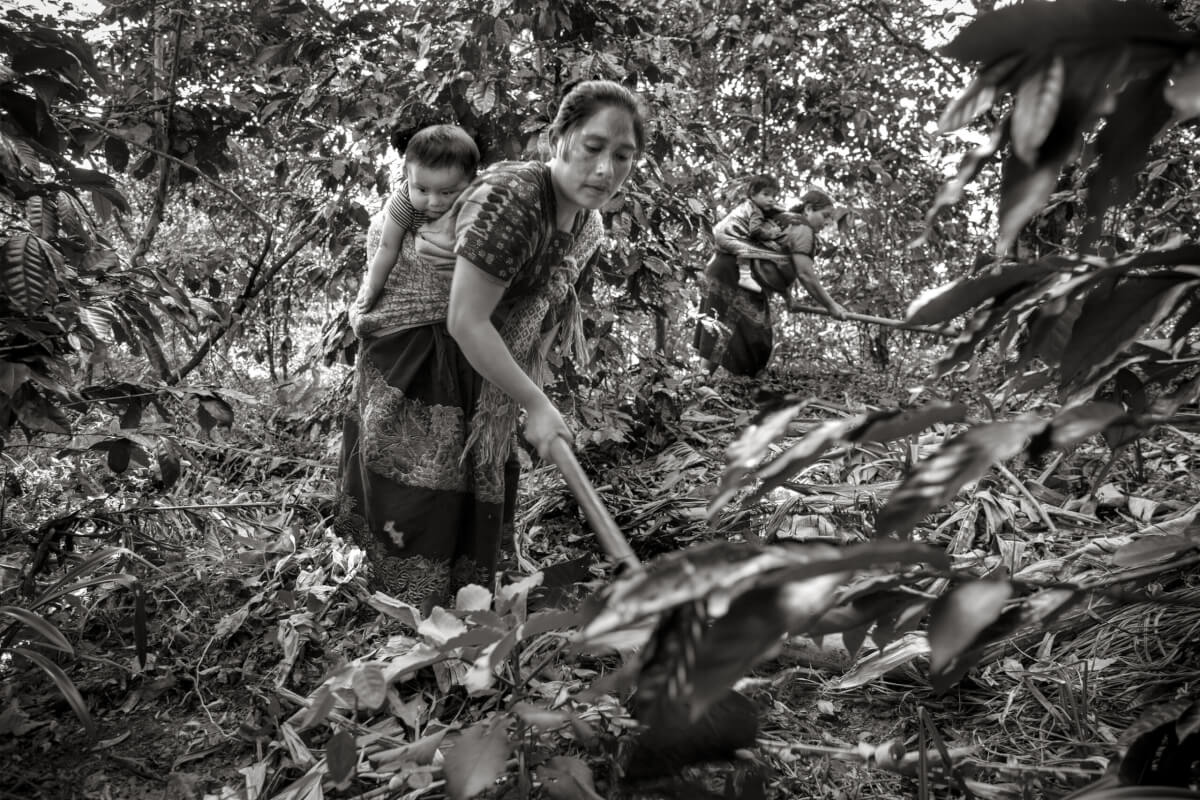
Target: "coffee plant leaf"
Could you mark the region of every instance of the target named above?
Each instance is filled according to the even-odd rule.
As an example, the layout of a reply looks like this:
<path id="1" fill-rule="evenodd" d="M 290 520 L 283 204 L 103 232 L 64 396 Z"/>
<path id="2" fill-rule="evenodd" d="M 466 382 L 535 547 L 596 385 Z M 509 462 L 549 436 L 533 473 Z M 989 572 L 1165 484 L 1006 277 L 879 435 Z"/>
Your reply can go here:
<path id="1" fill-rule="evenodd" d="M 978 580 L 959 585 L 935 600 L 930 610 L 928 631 L 931 678 L 945 674 L 954 661 L 974 643 L 979 633 L 1000 616 L 1013 593 L 1012 583 L 1002 580 Z"/>
<path id="2" fill-rule="evenodd" d="M 1012 458 L 1023 450 L 1027 439 L 1043 427 L 1044 421 L 1030 415 L 1010 421 L 983 424 L 970 429 L 943 444 L 933 455 L 919 463 L 892 494 L 876 518 L 875 535 L 880 536 L 907 534 L 925 516 L 951 500 L 964 485 L 981 477 L 996 463 Z"/>
<path id="3" fill-rule="evenodd" d="M 503 774 L 507 758 L 512 748 L 508 740 L 505 724 L 498 718 L 492 721 L 480 722 L 468 728 L 453 740 L 453 744 L 445 754 L 443 764 L 447 791 L 451 800 L 466 800 L 493 786 L 495 780 Z"/>

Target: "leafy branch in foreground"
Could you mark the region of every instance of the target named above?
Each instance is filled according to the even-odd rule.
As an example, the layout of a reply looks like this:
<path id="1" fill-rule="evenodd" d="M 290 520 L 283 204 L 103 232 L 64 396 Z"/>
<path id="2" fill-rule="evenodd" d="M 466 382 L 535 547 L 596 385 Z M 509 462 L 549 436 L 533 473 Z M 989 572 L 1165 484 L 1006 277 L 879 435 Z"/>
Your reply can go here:
<path id="1" fill-rule="evenodd" d="M 965 157 L 956 176 L 944 184 L 926 217 L 930 225 L 940 210 L 959 201 L 967 184 L 976 178 L 989 159 L 1007 144 L 1011 147 L 1002 167 L 997 254 L 1007 254 L 1024 225 L 1043 207 L 1056 187 L 1061 168 L 1079 154 L 1085 139 L 1103 119 L 1105 127 L 1093 138 L 1097 166 L 1086 180 L 1088 222 L 1081 235 L 1080 250 L 1087 250 L 1100 234 L 1104 210 L 1130 200 L 1135 186 L 1134 176 L 1145 165 L 1147 148 L 1169 123 L 1200 115 L 1200 61 L 1194 58 L 1200 39 L 1179 29 L 1162 10 L 1140 0 L 1067 0 L 1063 2 L 1031 2 L 1016 4 L 984 14 L 965 27 L 942 52 L 963 64 L 979 64 L 974 80 L 944 112 L 938 125 L 941 133 L 956 129 L 979 117 L 1008 92 L 1014 97 L 1010 107 L 992 130 L 990 140 Z"/>

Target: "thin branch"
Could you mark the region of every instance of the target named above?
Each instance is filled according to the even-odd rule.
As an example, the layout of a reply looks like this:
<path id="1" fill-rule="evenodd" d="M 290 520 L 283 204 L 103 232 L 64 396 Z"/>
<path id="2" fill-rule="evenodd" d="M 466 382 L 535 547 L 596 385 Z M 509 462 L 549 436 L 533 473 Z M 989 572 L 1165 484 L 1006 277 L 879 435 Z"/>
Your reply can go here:
<path id="1" fill-rule="evenodd" d="M 207 175 L 203 171 L 175 156 L 116 132 L 88 118 L 71 116 L 66 118 L 73 122 L 95 129 L 110 137 L 121 141 L 178 165 L 194 171 L 198 179 L 215 189 L 227 195 L 243 210 L 250 215 L 264 227 L 270 229 L 274 225 L 231 188 Z"/>
<path id="2" fill-rule="evenodd" d="M 152 207 L 141 236 L 140 236 L 129 259 L 132 266 L 137 267 L 144 258 L 152 243 L 163 218 L 169 187 L 170 163 L 164 160 L 160 166 L 158 183 L 152 203 Z M 181 54 L 181 41 L 184 18 L 183 14 L 176 11 L 176 21 L 172 46 L 172 61 L 165 91 L 166 104 L 165 111 L 159 112 L 160 122 L 159 146 L 165 151 L 170 145 L 173 124 L 173 112 L 175 104 L 175 88 Z M 155 40 L 155 67 L 161 68 L 159 48 L 160 39 Z"/>
<path id="3" fill-rule="evenodd" d="M 921 44 L 907 37 L 895 29 L 888 20 L 864 3 L 865 4 L 847 7 L 846 11 L 857 10 L 875 22 L 900 46 L 914 51 L 935 62 L 948 73 L 955 75 L 961 73 L 961 69 L 938 54 Z"/>
<path id="4" fill-rule="evenodd" d="M 291 261 L 300 250 L 319 235 L 320 231 L 313 226 L 309 226 L 308 231 L 294 243 L 290 250 L 281 256 L 266 272 L 262 279 L 256 282 L 257 275 L 273 240 L 269 233 L 264 251 L 255 265 L 245 287 L 235 303 L 229 318 L 229 322 L 216 329 L 210 331 L 207 337 L 187 363 L 172 374 L 167 380 L 168 385 L 173 385 L 178 383 L 203 362 L 212 348 L 233 326 L 236 321 L 243 318 L 243 313 L 251 301 L 287 263 Z"/>

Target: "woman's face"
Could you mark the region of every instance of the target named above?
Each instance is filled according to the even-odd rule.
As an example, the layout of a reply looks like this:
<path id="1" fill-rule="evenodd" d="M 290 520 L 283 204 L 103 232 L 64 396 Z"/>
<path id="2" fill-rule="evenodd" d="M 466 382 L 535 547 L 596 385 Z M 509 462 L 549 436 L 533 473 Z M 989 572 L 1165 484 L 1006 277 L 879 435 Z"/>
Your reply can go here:
<path id="1" fill-rule="evenodd" d="M 628 176 L 637 156 L 637 147 L 632 116 L 628 110 L 618 106 L 605 106 L 569 132 L 557 143 L 554 158 L 550 161 L 552 179 L 561 211 L 575 212 L 581 209 L 598 209 L 612 199 Z"/>

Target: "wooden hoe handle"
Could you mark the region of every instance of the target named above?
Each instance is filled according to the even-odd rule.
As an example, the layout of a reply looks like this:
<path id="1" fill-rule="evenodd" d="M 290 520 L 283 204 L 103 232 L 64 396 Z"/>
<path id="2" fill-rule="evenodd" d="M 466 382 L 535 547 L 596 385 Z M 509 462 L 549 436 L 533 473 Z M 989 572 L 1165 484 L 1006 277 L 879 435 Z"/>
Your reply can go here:
<path id="1" fill-rule="evenodd" d="M 605 506 L 596 490 L 584 472 L 566 440 L 560 437 L 551 442 L 549 455 L 562 474 L 566 483 L 579 504 L 606 554 L 627 572 L 642 569 L 642 565 Z"/>

